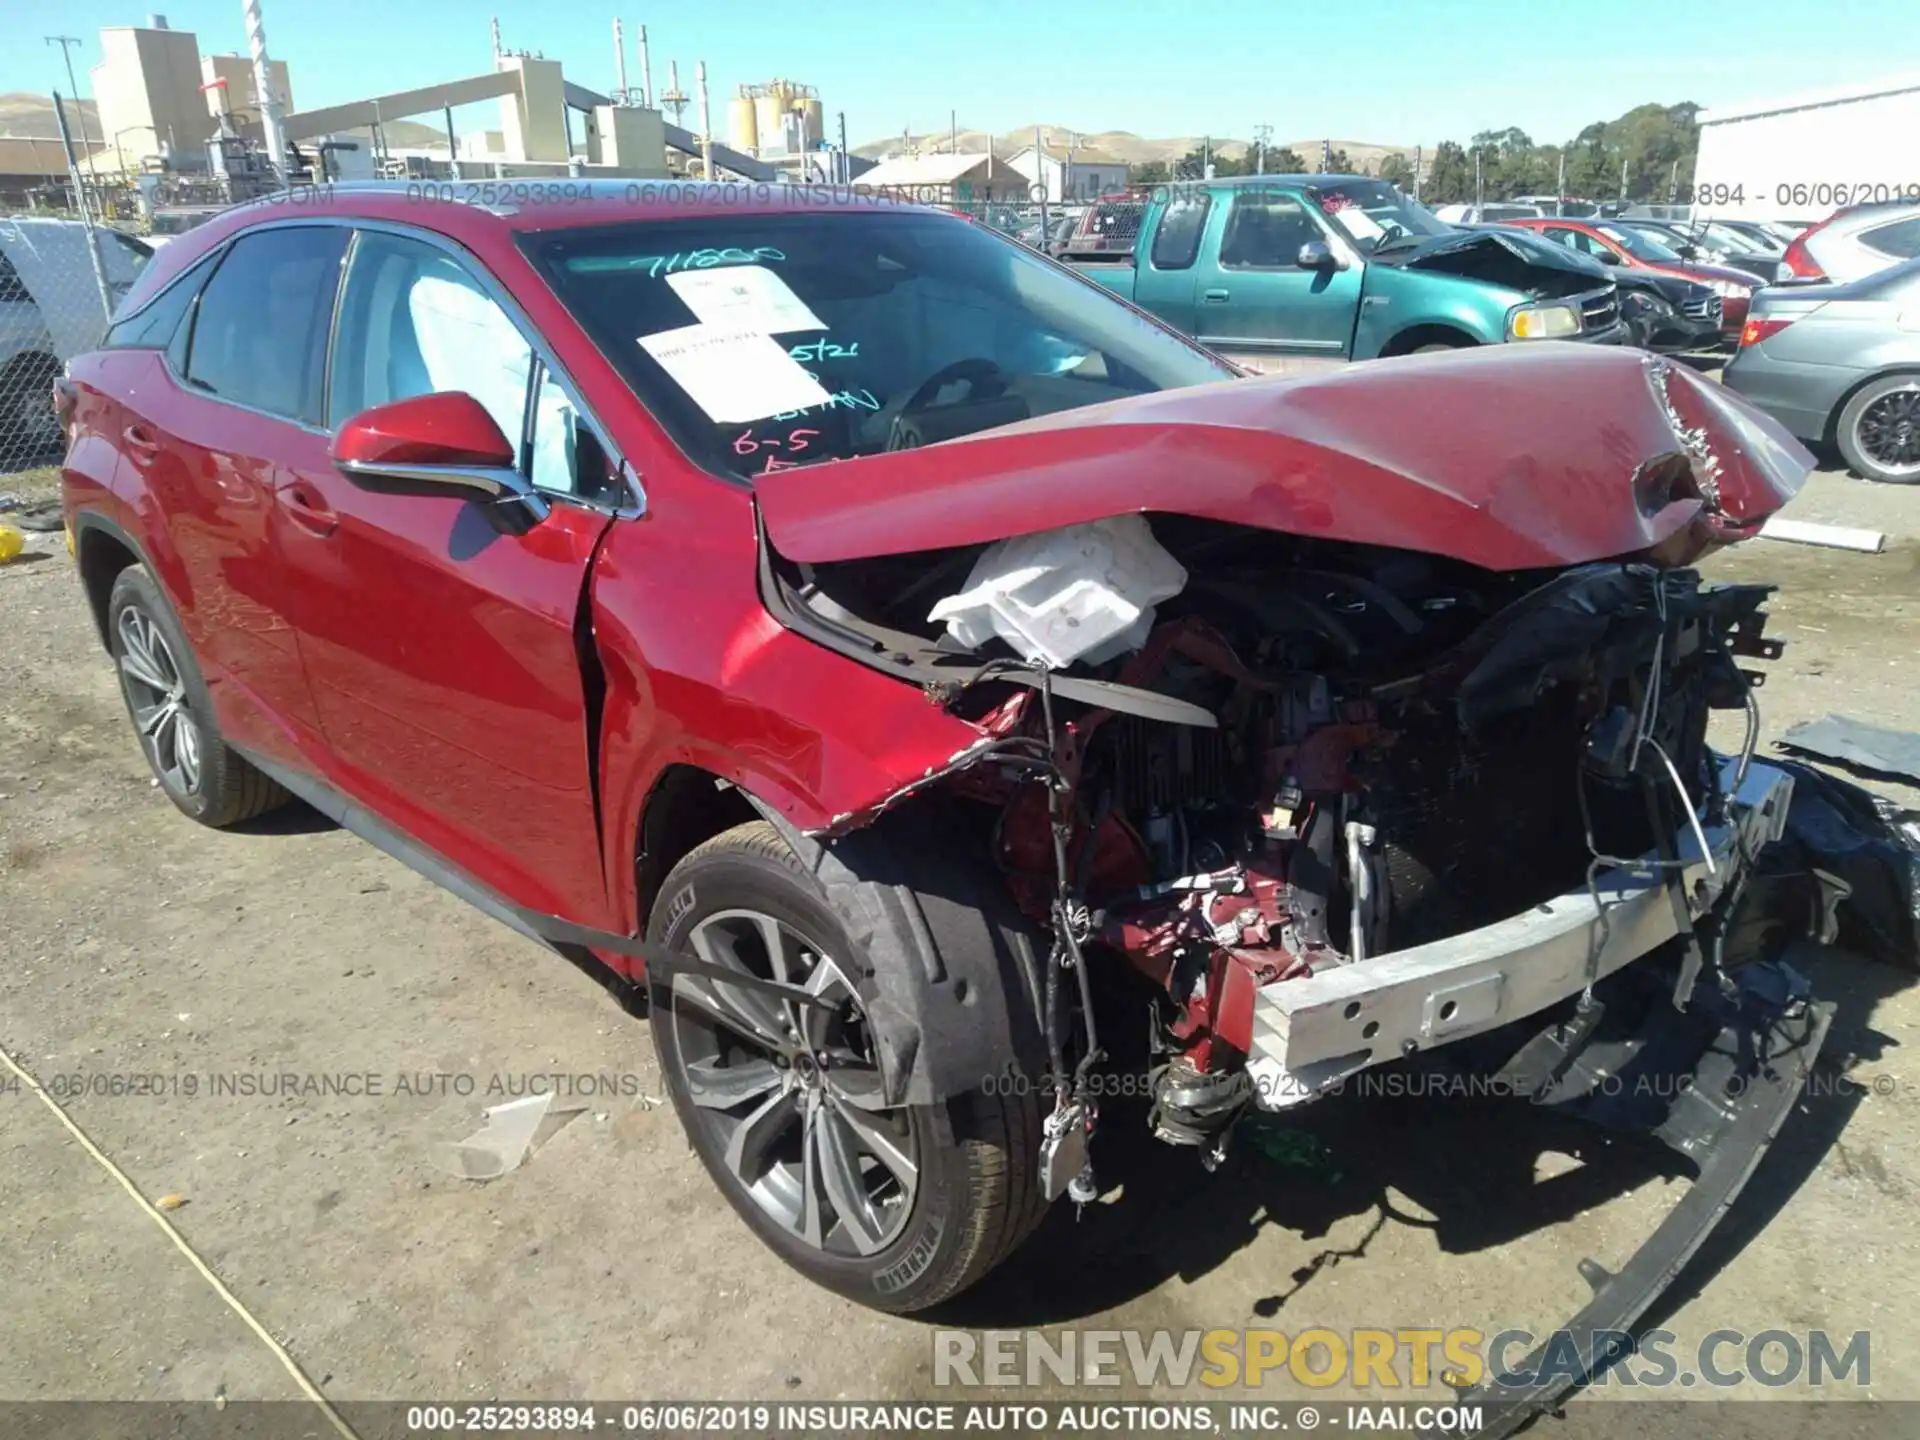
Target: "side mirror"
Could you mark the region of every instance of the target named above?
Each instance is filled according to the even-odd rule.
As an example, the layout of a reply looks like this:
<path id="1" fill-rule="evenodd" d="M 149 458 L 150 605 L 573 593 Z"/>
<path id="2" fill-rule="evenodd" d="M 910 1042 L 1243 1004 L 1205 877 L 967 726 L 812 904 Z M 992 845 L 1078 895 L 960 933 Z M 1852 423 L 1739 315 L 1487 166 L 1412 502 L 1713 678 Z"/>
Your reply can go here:
<path id="1" fill-rule="evenodd" d="M 1621 256 L 1610 250 L 1601 249 L 1593 252 L 1593 257 L 1605 265 L 1618 266 L 1624 263 Z"/>
<path id="2" fill-rule="evenodd" d="M 465 392 L 436 392 L 370 408 L 344 421 L 332 439 L 329 456 L 354 485 L 374 493 L 463 499 L 480 503 L 493 526 L 503 534 L 524 534 L 550 513 L 550 505 L 518 471 L 516 454 L 490 413 Z"/>
<path id="3" fill-rule="evenodd" d="M 1699 253 L 1699 246 L 1691 242 L 1681 242 L 1676 248 L 1676 253 L 1684 260 L 1694 260 Z"/>
<path id="4" fill-rule="evenodd" d="M 1296 263 L 1299 268 L 1309 270 L 1320 270 L 1338 268 L 1338 261 L 1327 242 L 1320 240 L 1314 240 L 1302 244 L 1297 252 Z"/>

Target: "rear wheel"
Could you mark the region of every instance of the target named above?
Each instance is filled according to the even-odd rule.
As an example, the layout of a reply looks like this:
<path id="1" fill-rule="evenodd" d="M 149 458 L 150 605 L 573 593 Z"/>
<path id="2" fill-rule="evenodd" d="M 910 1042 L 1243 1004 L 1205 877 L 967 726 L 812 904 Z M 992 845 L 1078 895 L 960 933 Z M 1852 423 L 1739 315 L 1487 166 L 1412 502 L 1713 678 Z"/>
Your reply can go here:
<path id="1" fill-rule="evenodd" d="M 1843 407 L 1836 425 L 1836 440 L 1845 459 L 1852 470 L 1868 479 L 1886 483 L 1920 483 L 1920 373 L 1886 376 L 1865 386 Z"/>
<path id="2" fill-rule="evenodd" d="M 680 973 L 654 987 L 651 1022 L 662 1069 L 690 1143 L 727 1199 L 765 1244 L 812 1280 L 869 1306 L 898 1313 L 922 1310 L 972 1285 L 1018 1246 L 1042 1213 L 1037 1177 L 1038 1103 L 1032 1095 L 989 1095 L 984 1087 L 933 1105 L 891 1105 L 884 1098 L 866 1004 L 867 964 L 821 887 L 771 824 L 757 821 L 728 830 L 692 851 L 669 875 L 653 908 L 650 938 L 667 949 L 784 986 L 793 999 Z"/>
<path id="3" fill-rule="evenodd" d="M 126 706 L 153 774 L 168 797 L 184 814 L 217 829 L 256 817 L 285 803 L 291 797 L 224 743 L 199 666 L 171 608 L 149 573 L 138 564 L 119 572 L 108 601 L 108 638 Z"/>

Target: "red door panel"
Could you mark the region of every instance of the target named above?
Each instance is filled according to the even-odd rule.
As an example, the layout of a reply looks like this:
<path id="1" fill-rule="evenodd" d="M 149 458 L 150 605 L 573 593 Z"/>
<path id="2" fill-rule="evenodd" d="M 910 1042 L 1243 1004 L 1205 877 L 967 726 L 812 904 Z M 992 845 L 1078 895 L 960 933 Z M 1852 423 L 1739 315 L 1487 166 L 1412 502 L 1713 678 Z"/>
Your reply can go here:
<path id="1" fill-rule="evenodd" d="M 284 588 L 339 783 L 419 840 L 516 903 L 600 927 L 607 921 L 588 748 L 587 704 L 574 629 L 588 563 L 609 519 L 601 513 L 563 504 L 524 537 L 494 532 L 477 506 L 451 499 L 382 495 L 360 490 L 317 454 L 288 478 L 282 491 Z"/>
<path id="2" fill-rule="evenodd" d="M 159 351 L 141 351 L 141 380 L 124 393 L 118 442 L 131 492 L 142 509 L 142 530 L 166 534 L 175 574 L 164 576 L 210 688 L 222 728 L 236 745 L 309 768 L 319 726 L 294 637 L 281 605 L 282 583 L 274 493 L 285 461 L 305 447 L 325 447 L 325 438 L 294 422 L 275 419 L 196 393 L 175 380 Z"/>

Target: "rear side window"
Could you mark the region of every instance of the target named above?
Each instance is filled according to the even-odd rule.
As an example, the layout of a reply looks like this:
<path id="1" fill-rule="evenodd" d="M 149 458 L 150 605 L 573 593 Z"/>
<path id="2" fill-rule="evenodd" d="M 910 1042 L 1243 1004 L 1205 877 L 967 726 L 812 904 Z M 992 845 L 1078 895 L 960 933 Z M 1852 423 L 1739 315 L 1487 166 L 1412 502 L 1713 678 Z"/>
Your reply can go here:
<path id="1" fill-rule="evenodd" d="M 193 300 L 213 268 L 215 256 L 208 256 L 184 273 L 148 304 L 110 327 L 104 342 L 106 348 L 168 348 L 192 307 Z"/>
<path id="2" fill-rule="evenodd" d="M 187 383 L 218 398 L 313 424 L 321 420 L 325 356 L 340 265 L 348 237 L 345 228 L 316 226 L 267 230 L 241 236 L 233 245 L 202 291 L 191 336 L 186 371 Z"/>
<path id="3" fill-rule="evenodd" d="M 1210 204 L 1210 194 L 1201 192 L 1193 195 L 1179 195 L 1170 199 L 1160 218 L 1150 252 L 1150 263 L 1154 269 L 1177 270 L 1191 267 L 1196 259 Z"/>
<path id="4" fill-rule="evenodd" d="M 1920 257 L 1920 217 L 1914 217 L 1865 231 L 1861 236 L 1862 244 L 1880 254 L 1895 258 L 1904 259 Z"/>

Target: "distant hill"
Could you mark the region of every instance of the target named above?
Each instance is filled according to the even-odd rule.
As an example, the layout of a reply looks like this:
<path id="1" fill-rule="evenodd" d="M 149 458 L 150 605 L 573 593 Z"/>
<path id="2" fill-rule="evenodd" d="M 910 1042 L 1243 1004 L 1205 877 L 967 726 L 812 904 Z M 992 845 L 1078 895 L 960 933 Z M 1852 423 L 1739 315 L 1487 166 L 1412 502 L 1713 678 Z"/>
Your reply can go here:
<path id="1" fill-rule="evenodd" d="M 1043 124 L 1018 128 L 995 135 L 965 128 L 952 137 L 944 130 L 907 137 L 892 137 L 855 147 L 854 154 L 873 159 L 901 150 L 907 142 L 923 153 L 945 153 L 955 145 L 961 153 L 985 153 L 990 141 L 995 155 L 1007 158 L 1033 145 L 1034 129 L 1039 128 L 1045 145 L 1064 147 L 1070 139 L 1080 148 L 1100 150 L 1133 165 L 1155 162 L 1170 163 L 1203 146 L 1205 136 L 1150 138 L 1123 130 L 1090 132 Z M 1332 149 L 1346 151 L 1350 165 L 1372 172 L 1388 154 L 1411 153 L 1414 146 L 1332 139 Z M 1224 136 L 1211 137 L 1212 150 L 1223 158 L 1238 159 L 1253 150 L 1251 142 Z M 1315 138 L 1271 143 L 1270 150 L 1293 148 L 1309 165 L 1317 164 L 1322 140 Z"/>
<path id="2" fill-rule="evenodd" d="M 50 96 L 31 92 L 0 92 L 0 135 L 40 139 L 59 139 L 57 116 Z M 70 97 L 65 97 L 66 113 L 76 144 L 80 143 L 82 116 L 87 134 L 97 146 L 103 141 L 95 103 L 90 100 L 75 101 Z"/>

